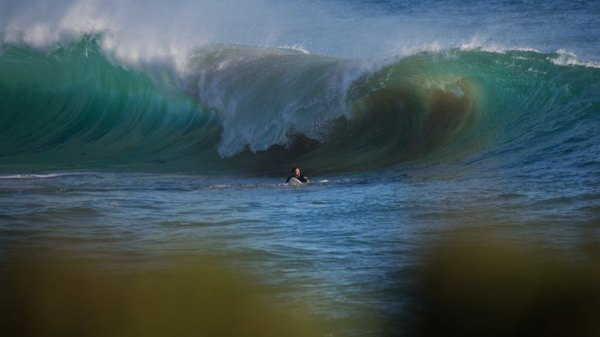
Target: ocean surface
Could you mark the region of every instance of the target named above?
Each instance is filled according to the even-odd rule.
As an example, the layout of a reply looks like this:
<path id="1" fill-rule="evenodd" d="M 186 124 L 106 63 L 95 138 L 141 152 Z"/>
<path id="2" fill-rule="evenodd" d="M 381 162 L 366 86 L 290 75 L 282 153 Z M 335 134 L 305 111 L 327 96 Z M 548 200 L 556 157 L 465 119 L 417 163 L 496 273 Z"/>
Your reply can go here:
<path id="1" fill-rule="evenodd" d="M 3 1 L 0 5 L 0 263 L 4 269 L 12 256 L 42 249 L 65 250 L 105 264 L 106 272 L 150 268 L 174 256 L 219 256 L 229 260 L 227 267 L 255 276 L 274 293 L 280 307 L 301 301 L 311 314 L 328 323 L 327 336 L 408 335 L 413 291 L 425 249 L 458 233 L 491 233 L 514 246 L 533 247 L 578 259 L 588 258 L 586 248 L 600 245 L 600 1 L 355 1 L 351 0 L 221 1 L 23 1 Z M 293 166 L 300 166 L 312 183 L 298 188 L 284 184 Z"/>

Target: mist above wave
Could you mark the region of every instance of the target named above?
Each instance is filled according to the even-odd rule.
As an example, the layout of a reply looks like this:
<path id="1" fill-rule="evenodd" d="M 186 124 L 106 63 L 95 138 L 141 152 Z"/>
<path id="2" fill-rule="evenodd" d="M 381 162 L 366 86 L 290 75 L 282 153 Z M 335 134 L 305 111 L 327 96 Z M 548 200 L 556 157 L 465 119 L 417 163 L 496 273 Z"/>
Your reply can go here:
<path id="1" fill-rule="evenodd" d="M 0 35 L 3 42 L 13 43 L 21 41 L 33 46 L 47 47 L 66 40 L 70 43 L 85 34 L 102 34 L 101 46 L 106 54 L 114 56 L 119 62 L 134 65 L 156 62 L 172 62 L 180 72 L 185 70 L 190 56 L 197 47 L 209 44 L 239 44 L 263 47 L 293 46 L 313 53 L 333 56 L 371 59 L 410 55 L 417 51 L 450 49 L 466 45 L 473 45 L 485 48 L 499 46 L 505 49 L 533 48 L 542 52 L 549 52 L 562 49 L 575 54 L 584 62 L 598 62 L 597 47 L 600 43 L 600 25 L 593 14 L 599 9 L 597 2 L 575 3 L 563 1 L 552 1 L 542 4 L 527 4 L 495 2 L 483 4 L 473 1 L 456 3 L 448 2 L 413 2 L 396 0 L 369 2 L 349 0 L 305 1 L 290 0 L 284 1 L 265 0 L 261 1 L 226 0 L 217 2 L 205 0 L 198 1 L 182 0 L 167 4 L 161 1 L 35 0 L 29 1 L 5 0 L 0 6 Z"/>

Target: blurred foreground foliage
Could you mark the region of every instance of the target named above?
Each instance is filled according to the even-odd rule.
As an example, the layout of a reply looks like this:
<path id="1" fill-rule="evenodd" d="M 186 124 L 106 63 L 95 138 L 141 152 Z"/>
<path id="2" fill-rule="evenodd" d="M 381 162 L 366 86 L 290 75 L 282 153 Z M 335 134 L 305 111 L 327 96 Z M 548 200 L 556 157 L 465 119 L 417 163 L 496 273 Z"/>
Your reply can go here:
<path id="1" fill-rule="evenodd" d="M 417 288 L 411 310 L 416 323 L 411 331 L 410 336 L 511 337 L 565 337 L 569 336 L 588 337 L 600 337 L 600 267 L 595 259 L 566 257 L 554 251 L 531 247 L 519 246 L 488 237 L 475 237 L 463 236 L 450 239 L 430 249 L 417 279 Z"/>
<path id="2" fill-rule="evenodd" d="M 8 259 L 0 274 L 0 336 L 46 336 L 151 337 L 155 336 L 244 337 L 364 336 L 451 337 L 600 337 L 600 263 L 594 256 L 564 257 L 556 251 L 515 245 L 488 237 L 460 237 L 452 238 L 424 248 L 424 255 L 410 273 L 397 274 L 398 280 L 387 280 L 404 285 L 407 278 L 413 286 L 397 286 L 397 292 L 386 293 L 386 303 L 403 303 L 402 313 L 388 315 L 389 322 L 359 317 L 347 318 L 343 326 L 309 312 L 302 306 L 281 305 L 276 294 L 260 284 L 268 283 L 235 270 L 225 261 L 202 258 L 177 261 L 154 268 L 107 268 L 105 264 L 74 258 L 68 254 L 16 254 Z"/>
<path id="3" fill-rule="evenodd" d="M 93 336 L 104 337 L 201 336 L 212 337 L 223 336 L 274 337 L 289 336 L 300 337 L 322 335 L 316 323 L 299 310 L 286 310 L 273 304 L 266 289 L 256 286 L 257 282 L 245 275 L 214 267 L 214 263 L 187 263 L 174 264 L 170 267 L 131 272 L 105 272 L 103 266 L 70 258 L 41 258 L 37 255 L 16 259 L 10 262 L 3 281 L 0 336 Z"/>

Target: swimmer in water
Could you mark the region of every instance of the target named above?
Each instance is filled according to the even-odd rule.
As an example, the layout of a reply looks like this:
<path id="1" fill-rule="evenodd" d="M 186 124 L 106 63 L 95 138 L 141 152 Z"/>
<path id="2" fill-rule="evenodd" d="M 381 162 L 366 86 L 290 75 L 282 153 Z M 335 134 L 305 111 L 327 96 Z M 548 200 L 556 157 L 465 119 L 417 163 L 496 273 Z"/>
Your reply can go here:
<path id="1" fill-rule="evenodd" d="M 308 183 L 309 181 L 309 179 L 305 176 L 301 174 L 301 169 L 298 167 L 294 167 L 292 170 L 292 175 L 287 178 L 286 183 L 290 183 L 289 182 L 291 178 L 295 178 L 301 182 L 304 183 Z"/>

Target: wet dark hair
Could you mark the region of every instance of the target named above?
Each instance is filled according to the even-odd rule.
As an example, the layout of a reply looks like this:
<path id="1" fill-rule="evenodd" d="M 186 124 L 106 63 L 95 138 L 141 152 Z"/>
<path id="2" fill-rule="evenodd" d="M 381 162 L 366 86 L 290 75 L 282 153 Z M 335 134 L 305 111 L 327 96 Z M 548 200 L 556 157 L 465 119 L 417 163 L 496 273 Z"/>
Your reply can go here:
<path id="1" fill-rule="evenodd" d="M 297 169 L 301 169 L 298 167 L 293 167 L 291 171 L 293 173 L 295 173 L 296 168 Z"/>

